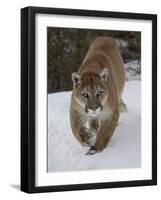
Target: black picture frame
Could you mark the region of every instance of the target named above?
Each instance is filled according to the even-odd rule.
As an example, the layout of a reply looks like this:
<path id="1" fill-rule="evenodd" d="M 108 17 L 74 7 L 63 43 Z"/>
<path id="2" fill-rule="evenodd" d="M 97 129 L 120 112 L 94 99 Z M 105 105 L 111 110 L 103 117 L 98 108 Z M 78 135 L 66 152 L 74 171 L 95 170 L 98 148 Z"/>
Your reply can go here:
<path id="1" fill-rule="evenodd" d="M 53 192 L 73 190 L 98 189 L 124 187 L 138 186 L 157 185 L 157 15 L 151 14 L 128 13 L 103 11 L 87 10 L 64 9 L 58 8 L 32 7 L 21 8 L 21 190 L 28 193 L 47 192 Z M 118 18 L 127 19 L 150 20 L 152 21 L 152 179 L 148 180 L 127 181 L 115 182 L 111 182 L 80 184 L 69 185 L 49 186 L 43 186 L 37 187 L 35 184 L 35 176 L 36 172 L 35 165 L 35 102 L 35 37 L 35 15 L 39 13 L 42 14 L 56 14 L 65 15 L 99 17 Z"/>

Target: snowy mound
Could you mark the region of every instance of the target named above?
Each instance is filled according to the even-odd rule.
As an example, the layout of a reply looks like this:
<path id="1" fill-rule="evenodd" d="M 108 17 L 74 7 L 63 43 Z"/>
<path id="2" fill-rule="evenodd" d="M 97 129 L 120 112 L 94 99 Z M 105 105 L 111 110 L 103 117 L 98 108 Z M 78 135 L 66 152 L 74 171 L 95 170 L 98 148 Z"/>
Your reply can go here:
<path id="1" fill-rule="evenodd" d="M 140 61 L 136 60 L 129 62 L 124 65 L 125 66 L 126 74 L 126 78 L 128 81 L 133 80 L 141 80 L 141 65 Z"/>
<path id="2" fill-rule="evenodd" d="M 104 151 L 91 156 L 84 155 L 88 151 L 88 147 L 82 147 L 76 140 L 73 135 L 71 131 L 69 117 L 69 108 L 71 92 L 64 92 L 49 94 L 48 97 L 48 172 L 63 171 L 89 170 L 96 169 L 108 169 L 131 168 L 140 167 L 141 163 L 141 124 L 140 126 L 141 118 L 140 114 L 141 108 L 141 97 L 140 88 L 141 84 L 140 81 L 129 81 L 131 82 L 126 82 L 123 96 L 128 108 L 127 112 L 121 114 L 119 123 L 111 140 L 109 144 Z"/>

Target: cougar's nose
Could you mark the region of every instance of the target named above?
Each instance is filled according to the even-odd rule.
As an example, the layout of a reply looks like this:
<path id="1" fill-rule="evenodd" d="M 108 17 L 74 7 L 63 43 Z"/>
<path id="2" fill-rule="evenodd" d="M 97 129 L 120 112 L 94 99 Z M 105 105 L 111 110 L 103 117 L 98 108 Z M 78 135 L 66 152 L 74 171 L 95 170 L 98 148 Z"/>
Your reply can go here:
<path id="1" fill-rule="evenodd" d="M 89 108 L 94 111 L 99 107 L 96 106 L 90 106 Z"/>

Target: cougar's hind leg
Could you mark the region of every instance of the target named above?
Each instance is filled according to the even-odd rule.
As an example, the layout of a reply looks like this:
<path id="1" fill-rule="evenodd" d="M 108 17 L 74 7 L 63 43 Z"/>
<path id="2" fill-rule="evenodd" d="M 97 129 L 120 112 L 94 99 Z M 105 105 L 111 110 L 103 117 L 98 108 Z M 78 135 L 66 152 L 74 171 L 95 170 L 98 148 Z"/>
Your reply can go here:
<path id="1" fill-rule="evenodd" d="M 123 100 L 121 99 L 120 98 L 119 111 L 122 112 L 127 112 L 127 107 Z"/>

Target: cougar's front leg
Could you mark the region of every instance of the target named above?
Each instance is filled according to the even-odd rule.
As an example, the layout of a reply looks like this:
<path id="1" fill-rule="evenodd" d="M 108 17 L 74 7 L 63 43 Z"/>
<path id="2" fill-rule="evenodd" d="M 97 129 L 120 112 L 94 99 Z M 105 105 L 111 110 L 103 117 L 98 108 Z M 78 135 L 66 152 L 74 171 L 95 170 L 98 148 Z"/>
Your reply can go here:
<path id="1" fill-rule="evenodd" d="M 80 114 L 76 111 L 75 110 L 71 110 L 70 120 L 71 124 L 72 131 L 76 139 L 83 145 L 84 143 L 88 144 L 87 142 L 89 137 L 88 134 L 89 136 L 88 129 L 82 125 L 84 124 L 82 123 Z"/>
<path id="2" fill-rule="evenodd" d="M 115 111 L 109 119 L 110 120 L 108 120 L 104 122 L 100 125 L 100 128 L 98 132 L 95 145 L 91 147 L 87 153 L 87 155 L 92 155 L 98 152 L 103 150 L 105 148 L 113 134 L 117 125 L 119 116 L 119 109 L 117 109 L 117 111 Z"/>
<path id="3" fill-rule="evenodd" d="M 97 135 L 99 128 L 99 121 L 96 119 L 88 119 L 85 125 L 87 128 L 88 135 L 87 142 L 90 147 L 94 145 L 95 145 Z"/>

